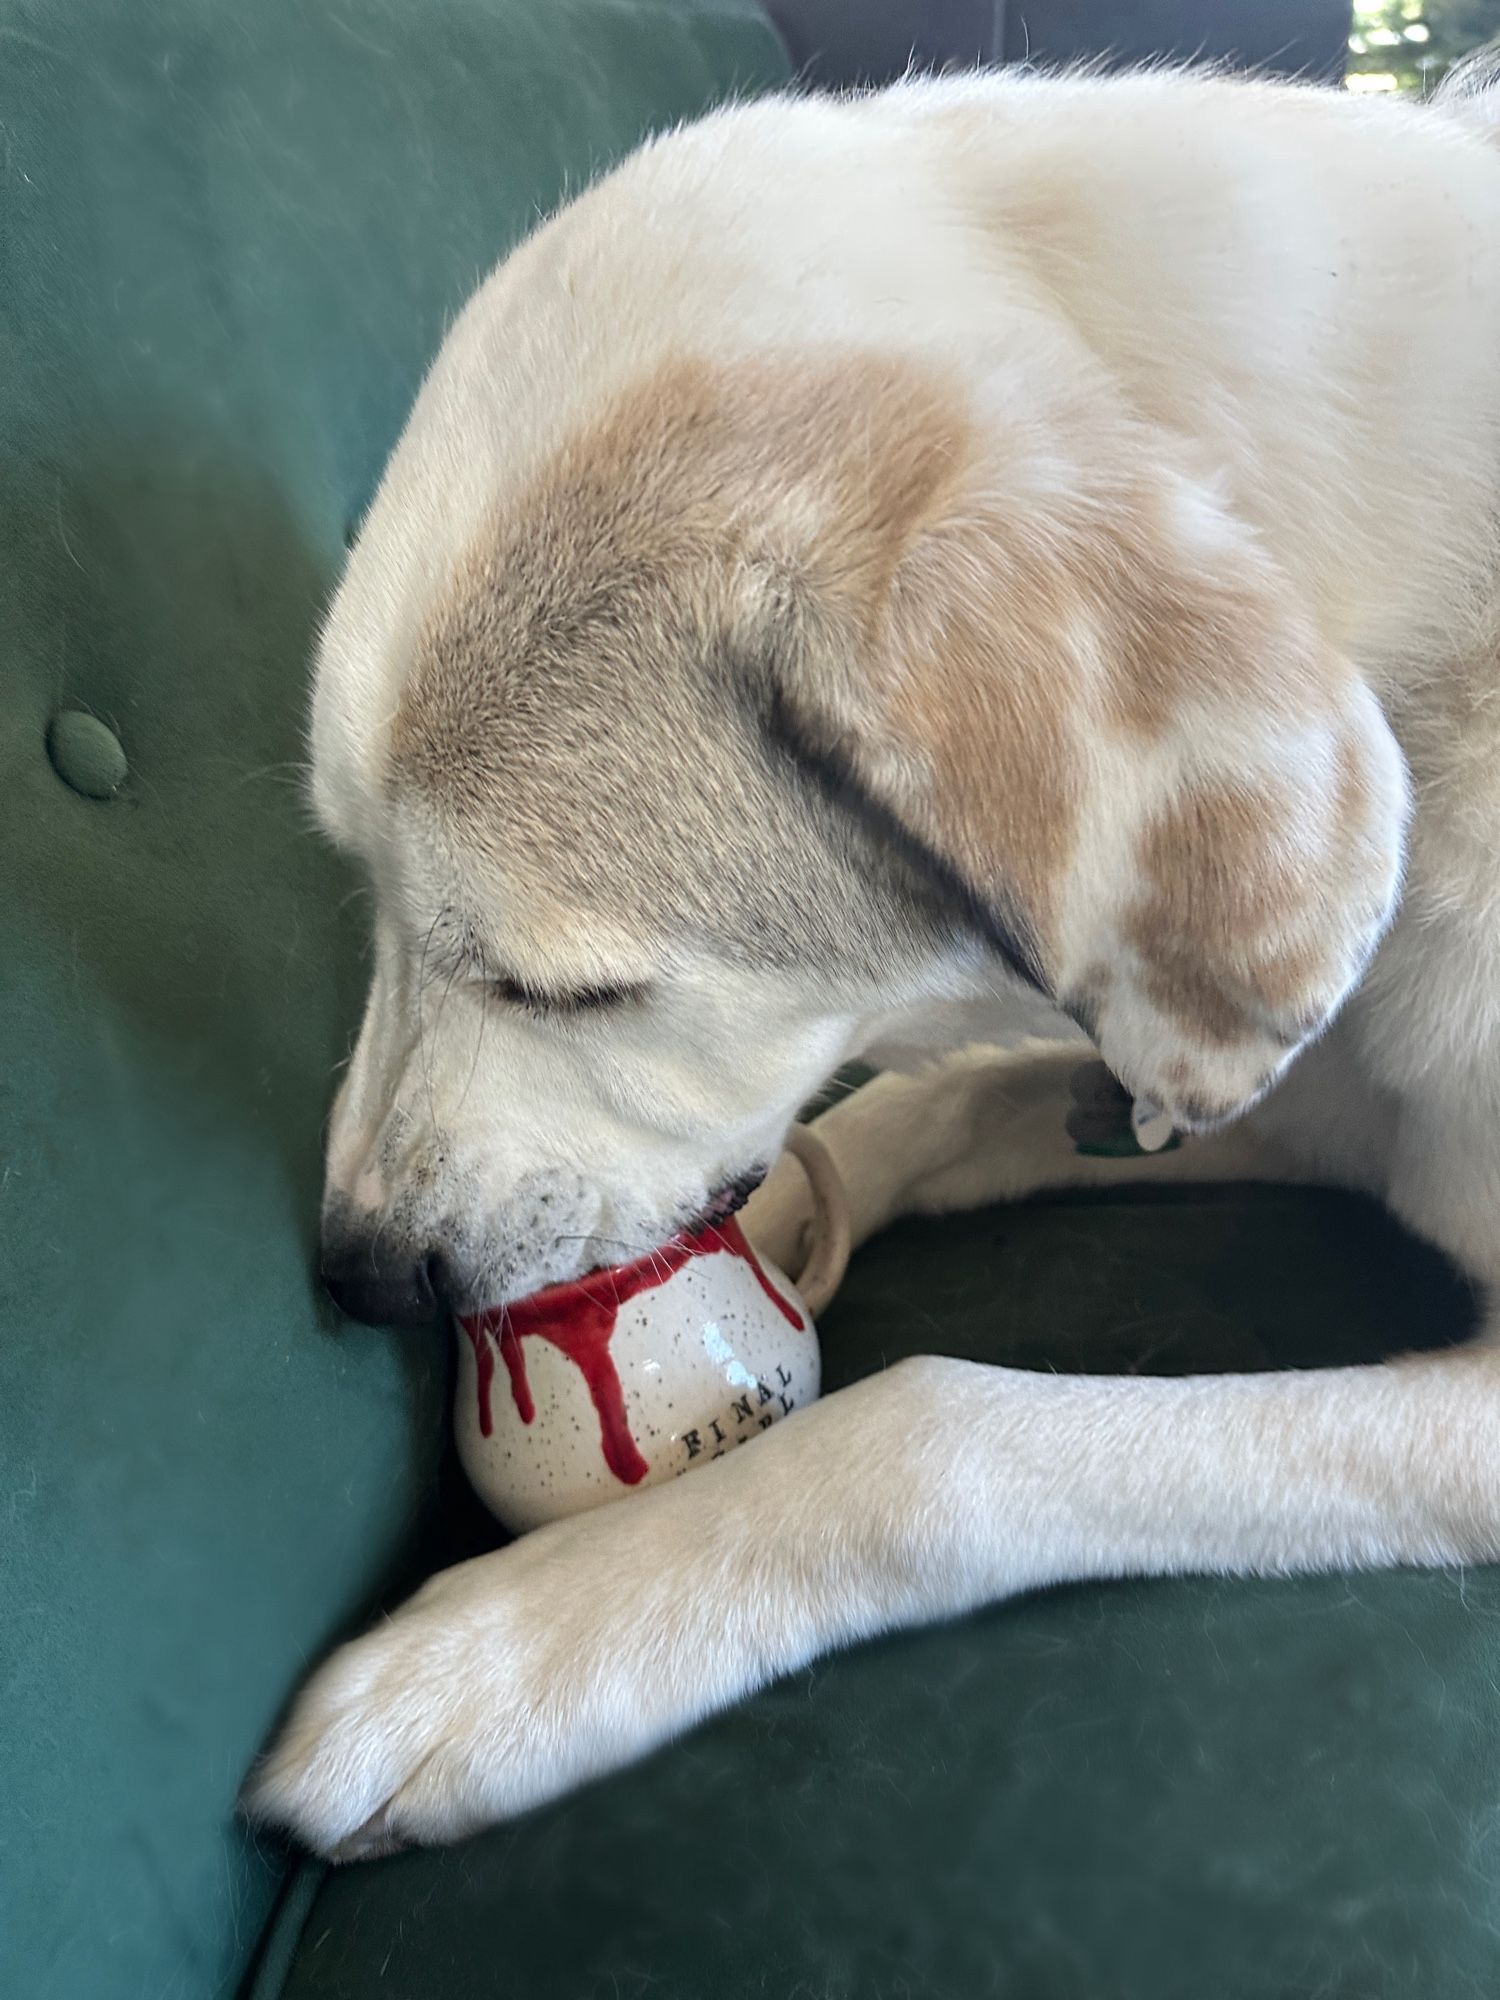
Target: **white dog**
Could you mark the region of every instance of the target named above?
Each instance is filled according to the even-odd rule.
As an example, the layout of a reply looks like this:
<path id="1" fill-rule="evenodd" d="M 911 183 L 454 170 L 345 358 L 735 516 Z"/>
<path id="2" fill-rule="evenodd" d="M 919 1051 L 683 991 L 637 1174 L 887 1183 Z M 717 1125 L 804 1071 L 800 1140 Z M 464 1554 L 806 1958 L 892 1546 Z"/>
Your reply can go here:
<path id="1" fill-rule="evenodd" d="M 1484 1285 L 1500 1280 L 1500 160 L 1483 79 L 1422 110 L 1308 90 L 1162 74 L 1115 80 L 971 76 L 845 101 L 775 100 L 729 110 L 647 147 L 520 247 L 475 297 L 436 360 L 354 554 L 320 649 L 314 714 L 315 800 L 330 834 L 369 870 L 377 905 L 374 989 L 329 1140 L 325 1257 L 335 1295 L 370 1318 L 492 1305 L 652 1244 L 750 1190 L 803 1103 L 844 1059 L 973 1048 L 1029 987 L 1083 1023 L 1114 1073 L 1192 1135 L 1180 1150 L 1130 1163 L 1079 1157 L 1063 1132 L 1073 1050 L 963 1056 L 868 1087 L 822 1121 L 868 1233 L 896 1213 L 1139 1178 L 1312 1178 L 1372 1190 Z M 693 1477 L 541 1532 L 446 1574 L 316 1675 L 250 1790 L 251 1808 L 336 1856 L 461 1835 L 620 1763 L 824 1649 L 1066 1578 L 1474 1561 L 1500 1557 L 1500 1322 L 1486 1341 L 1367 1368 L 1242 1378 L 1074 1380 L 937 1359 L 904 1364 L 811 1408 Z M 789 1257 L 802 1217 L 778 1175 L 750 1210 L 761 1240 Z"/>

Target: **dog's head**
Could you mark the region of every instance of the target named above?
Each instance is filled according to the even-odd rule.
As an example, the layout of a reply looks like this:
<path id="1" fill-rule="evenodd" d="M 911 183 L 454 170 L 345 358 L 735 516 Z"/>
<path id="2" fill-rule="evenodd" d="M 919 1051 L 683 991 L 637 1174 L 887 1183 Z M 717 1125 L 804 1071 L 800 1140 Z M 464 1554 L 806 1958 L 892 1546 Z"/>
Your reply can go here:
<path id="1" fill-rule="evenodd" d="M 324 1237 L 345 1297 L 373 1317 L 426 1308 L 434 1290 L 466 1310 L 640 1251 L 737 1198 L 770 1163 L 796 1110 L 840 1062 L 888 1038 L 932 1044 L 973 1034 L 973 1008 L 1024 979 L 1083 1022 L 1120 1078 L 1194 1128 L 1232 1117 L 1263 1092 L 1356 980 L 1394 904 L 1405 810 L 1402 765 L 1372 696 L 1226 511 L 1061 376 L 1018 403 L 1013 380 L 929 357 L 813 349 L 643 363 L 588 409 L 538 416 L 524 360 L 501 365 L 461 324 L 387 476 L 324 636 L 314 709 L 315 798 L 324 824 L 368 869 L 376 900 L 374 974 L 365 1022 L 332 1118 Z"/>

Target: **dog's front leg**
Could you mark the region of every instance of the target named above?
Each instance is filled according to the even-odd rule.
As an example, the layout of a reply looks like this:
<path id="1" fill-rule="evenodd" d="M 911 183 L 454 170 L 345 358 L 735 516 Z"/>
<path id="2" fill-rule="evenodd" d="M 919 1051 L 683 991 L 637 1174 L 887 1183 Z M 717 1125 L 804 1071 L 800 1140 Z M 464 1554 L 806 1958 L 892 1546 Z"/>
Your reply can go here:
<path id="1" fill-rule="evenodd" d="M 1456 1562 L 1500 1557 L 1500 1348 L 1494 1342 L 1357 1370 L 1166 1380 L 1051 1377 L 936 1359 L 905 1363 L 790 1418 L 746 1449 L 679 1482 L 542 1531 L 436 1578 L 389 1622 L 337 1655 L 313 1680 L 250 1791 L 251 1809 L 325 1852 L 350 1856 L 409 1841 L 448 1840 L 535 1804 L 626 1761 L 821 1651 L 1057 1581 L 1134 1573 L 1243 1572 Z"/>

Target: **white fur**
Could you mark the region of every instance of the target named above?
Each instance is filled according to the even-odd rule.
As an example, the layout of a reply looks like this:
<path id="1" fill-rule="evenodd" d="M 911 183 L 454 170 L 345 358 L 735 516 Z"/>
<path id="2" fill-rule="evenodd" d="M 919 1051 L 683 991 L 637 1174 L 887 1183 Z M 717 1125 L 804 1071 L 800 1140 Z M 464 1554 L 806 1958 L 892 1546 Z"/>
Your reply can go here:
<path id="1" fill-rule="evenodd" d="M 897 1213 L 1140 1178 L 1304 1177 L 1369 1188 L 1488 1287 L 1500 1284 L 1500 744 L 1495 525 L 1500 515 L 1500 159 L 1488 140 L 1489 102 L 1419 111 L 1314 93 L 1159 75 L 1110 83 L 993 77 L 914 85 L 857 103 L 772 101 L 722 114 L 648 148 L 525 245 L 477 295 L 437 360 L 350 568 L 320 661 L 314 737 L 320 810 L 399 900 L 422 868 L 379 797 L 383 743 L 427 592 L 500 495 L 515 492 L 567 428 L 654 356 L 861 340 L 948 359 L 989 400 L 1067 398 L 1102 369 L 1182 482 L 1183 525 L 1249 539 L 1279 568 L 1323 638 L 1355 662 L 1393 735 L 1384 782 L 1416 793 L 1402 913 L 1338 1020 L 1244 1124 L 1142 1162 L 1081 1159 L 1062 1133 L 1070 1050 L 959 1056 L 918 1077 L 887 1076 L 823 1119 L 866 1235 Z M 1500 1557 L 1500 1321 L 1474 1346 L 1354 1371 L 1164 1381 L 1053 1378 L 941 1360 L 908 1363 L 795 1416 L 723 1463 L 449 1572 L 315 1676 L 252 1790 L 253 1807 L 335 1855 L 464 1833 L 619 1763 L 829 1646 L 1066 1578 L 1485 1560 Z M 937 1050 L 975 1032 L 994 984 L 967 960 L 934 967 L 926 988 L 842 998 L 770 985 L 745 1009 L 742 985 L 707 966 L 685 975 L 670 1032 L 585 1027 L 547 1039 L 455 1010 L 425 1035 L 393 953 L 378 986 L 330 1152 L 331 1181 L 375 1206 L 401 1153 L 374 1141 L 420 1119 L 423 1088 L 475 1159 L 481 1211 L 532 1161 L 590 1162 L 580 1228 L 645 1231 L 734 1157 L 773 1147 L 800 1097 L 846 1053 L 880 1045 Z M 776 1175 L 755 1202 L 752 1225 L 772 1250 L 791 1256 L 801 1220 L 795 1181 Z M 758 1023 L 730 1080 L 708 1055 L 743 1019 Z M 1119 776 L 1120 809 L 1142 813 L 1151 801 L 1139 765 Z M 1025 464 L 1038 489 L 1071 476 L 1039 450 Z M 523 1277 L 567 1275 L 564 1251 Z"/>

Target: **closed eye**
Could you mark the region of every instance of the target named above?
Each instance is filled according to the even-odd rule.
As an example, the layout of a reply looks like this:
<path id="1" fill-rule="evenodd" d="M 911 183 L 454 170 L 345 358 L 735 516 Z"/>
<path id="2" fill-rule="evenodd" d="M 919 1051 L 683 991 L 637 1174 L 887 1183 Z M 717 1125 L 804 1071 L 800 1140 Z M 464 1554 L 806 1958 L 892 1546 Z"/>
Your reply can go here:
<path id="1" fill-rule="evenodd" d="M 645 989 L 638 985 L 598 985 L 566 990 L 548 991 L 534 987 L 512 976 L 490 974 L 483 980 L 487 992 L 501 1003 L 540 1016 L 568 1016 L 620 1007 L 643 997 Z"/>

